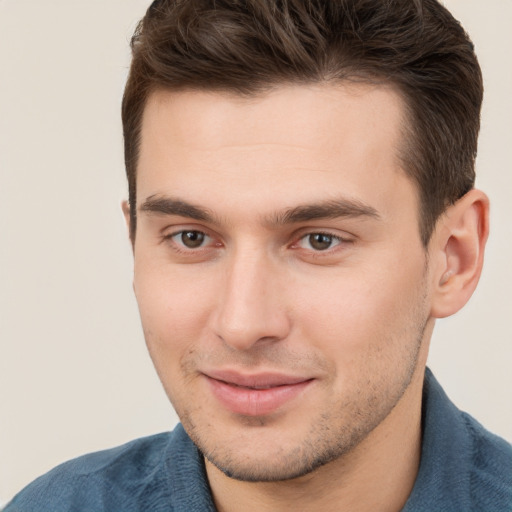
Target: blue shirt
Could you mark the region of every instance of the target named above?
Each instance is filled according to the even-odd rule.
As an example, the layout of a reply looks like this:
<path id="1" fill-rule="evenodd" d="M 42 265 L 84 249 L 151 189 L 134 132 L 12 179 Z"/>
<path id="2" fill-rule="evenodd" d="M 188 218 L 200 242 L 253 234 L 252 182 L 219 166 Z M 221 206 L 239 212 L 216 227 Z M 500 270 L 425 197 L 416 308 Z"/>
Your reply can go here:
<path id="1" fill-rule="evenodd" d="M 179 424 L 174 431 L 136 440 L 120 447 L 83 456 L 63 464 L 36 480 L 15 497 L 3 512 L 172 512 L 215 512 L 202 456 Z M 473 418 L 457 409 L 449 400 L 431 372 L 427 369 L 423 394 L 423 436 L 420 468 L 413 490 L 402 512 L 512 512 L 512 446 L 502 439 L 488 432 Z"/>

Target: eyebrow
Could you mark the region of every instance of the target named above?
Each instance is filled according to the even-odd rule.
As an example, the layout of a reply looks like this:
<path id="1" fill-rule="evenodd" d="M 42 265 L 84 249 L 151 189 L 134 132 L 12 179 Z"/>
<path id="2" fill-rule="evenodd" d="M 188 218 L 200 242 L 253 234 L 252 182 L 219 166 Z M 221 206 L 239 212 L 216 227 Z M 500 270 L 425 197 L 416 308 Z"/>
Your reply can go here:
<path id="1" fill-rule="evenodd" d="M 323 219 L 350 218 L 364 217 L 377 219 L 381 218 L 376 209 L 360 201 L 342 198 L 343 199 L 330 200 L 288 208 L 274 214 L 267 218 L 266 223 L 270 225 L 284 225 Z M 173 197 L 153 195 L 147 198 L 138 209 L 142 212 L 159 215 L 174 215 L 189 218 L 208 223 L 218 223 L 215 216 L 207 209 Z"/>
<path id="2" fill-rule="evenodd" d="M 365 217 L 372 218 L 377 220 L 381 218 L 376 209 L 360 201 L 342 198 L 343 199 L 329 200 L 318 203 L 307 205 L 301 205 L 287 209 L 282 212 L 275 215 L 270 219 L 270 224 L 277 224 L 277 225 L 298 223 L 316 220 L 328 219 Z"/>
<path id="3" fill-rule="evenodd" d="M 139 209 L 142 212 L 159 215 L 173 215 L 185 217 L 205 222 L 214 222 L 214 217 L 207 209 L 194 205 L 182 200 L 164 196 L 150 196 L 142 204 Z"/>

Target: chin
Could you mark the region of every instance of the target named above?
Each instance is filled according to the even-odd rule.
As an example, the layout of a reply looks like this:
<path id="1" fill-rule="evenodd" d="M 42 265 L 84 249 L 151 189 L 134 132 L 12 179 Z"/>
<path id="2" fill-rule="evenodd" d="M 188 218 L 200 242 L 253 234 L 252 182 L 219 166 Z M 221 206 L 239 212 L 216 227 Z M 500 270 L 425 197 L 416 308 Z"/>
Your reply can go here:
<path id="1" fill-rule="evenodd" d="M 273 460 L 272 455 L 262 460 L 259 458 L 247 458 L 243 461 L 230 459 L 229 457 L 220 457 L 215 454 L 203 454 L 207 460 L 228 477 L 236 480 L 248 482 L 276 482 L 296 479 L 307 475 L 336 458 L 335 454 L 318 456 L 313 459 L 304 456 L 298 453 L 289 456 L 281 460 Z"/>
<path id="2" fill-rule="evenodd" d="M 251 418 L 251 427 L 244 425 L 227 435 L 228 429 L 214 428 L 206 433 L 204 429 L 196 428 L 191 422 L 184 418 L 182 422 L 189 435 L 206 460 L 231 479 L 249 482 L 275 482 L 295 479 L 306 476 L 321 467 L 343 457 L 362 441 L 367 434 L 375 427 L 375 423 L 367 423 L 365 428 L 341 428 L 338 436 L 332 436 L 331 418 L 323 418 L 303 431 L 279 428 L 271 422 L 262 418 L 256 423 L 257 418 Z"/>

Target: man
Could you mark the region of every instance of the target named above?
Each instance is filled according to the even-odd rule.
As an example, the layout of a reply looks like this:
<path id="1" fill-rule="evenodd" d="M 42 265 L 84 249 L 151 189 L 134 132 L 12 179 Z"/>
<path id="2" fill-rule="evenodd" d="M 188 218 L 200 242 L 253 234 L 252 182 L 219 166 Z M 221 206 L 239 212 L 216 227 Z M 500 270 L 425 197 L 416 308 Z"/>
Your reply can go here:
<path id="1" fill-rule="evenodd" d="M 246 511 L 259 510 L 499 511 L 512 509 L 512 448 L 453 406 L 425 365 L 435 319 L 449 316 L 464 306 L 478 283 L 488 231 L 488 199 L 472 186 L 483 82 L 470 40 L 452 16 L 435 0 L 324 0 L 252 1 L 156 0 L 149 9 L 133 39 L 133 60 L 122 107 L 130 201 L 124 207 L 134 253 L 134 286 L 150 356 L 182 424 L 170 434 L 163 434 L 63 464 L 22 491 L 5 510 L 124 510 L 191 510 Z"/>

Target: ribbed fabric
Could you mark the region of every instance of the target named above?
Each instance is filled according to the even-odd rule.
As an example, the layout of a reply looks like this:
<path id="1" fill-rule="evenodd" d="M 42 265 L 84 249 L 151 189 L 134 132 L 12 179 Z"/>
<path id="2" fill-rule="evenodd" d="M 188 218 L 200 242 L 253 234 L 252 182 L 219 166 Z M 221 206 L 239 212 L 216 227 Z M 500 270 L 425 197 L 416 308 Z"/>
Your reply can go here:
<path id="1" fill-rule="evenodd" d="M 512 512 L 512 446 L 504 440 L 489 432 L 473 418 L 467 414 L 458 410 L 448 397 L 427 367 L 423 396 L 423 438 L 420 468 L 415 485 L 403 512 Z"/>
<path id="2" fill-rule="evenodd" d="M 120 447 L 87 455 L 63 464 L 36 480 L 17 495 L 3 512 L 215 512 L 201 454 L 186 434 L 182 426 L 178 425 L 173 432 L 136 440 Z M 449 400 L 429 370 L 427 368 L 423 399 L 423 442 L 420 469 L 412 492 L 402 512 L 512 512 L 512 446 L 502 439 L 488 432 L 470 416 L 458 410 Z"/>
<path id="3" fill-rule="evenodd" d="M 205 472 L 203 459 L 180 424 L 174 431 L 136 440 L 119 447 L 83 456 L 62 464 L 33 482 L 16 496 L 3 512 L 195 512 L 215 512 Z"/>

